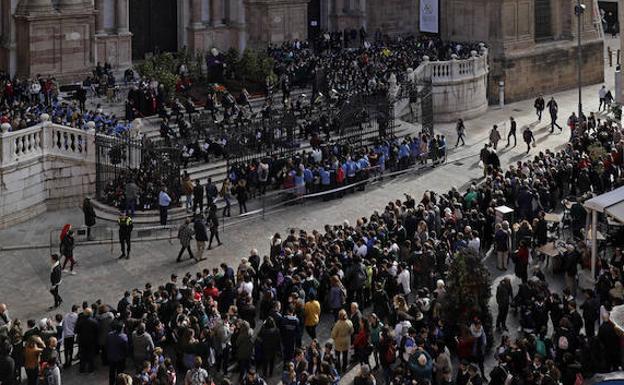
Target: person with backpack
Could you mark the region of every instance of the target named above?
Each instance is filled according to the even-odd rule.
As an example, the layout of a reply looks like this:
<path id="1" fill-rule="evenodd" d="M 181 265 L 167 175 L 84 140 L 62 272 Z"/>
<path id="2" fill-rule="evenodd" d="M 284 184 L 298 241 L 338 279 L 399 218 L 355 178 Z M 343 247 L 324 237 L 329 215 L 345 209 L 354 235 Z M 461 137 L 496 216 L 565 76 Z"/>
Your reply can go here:
<path id="1" fill-rule="evenodd" d="M 186 374 L 184 381 L 184 385 L 207 385 L 212 383 L 209 376 L 207 371 L 202 367 L 202 357 L 196 356 L 194 360 L 194 364 L 193 368 L 189 369 Z"/>
<path id="2" fill-rule="evenodd" d="M 57 362 L 57 358 L 52 356 L 47 360 L 47 364 L 43 371 L 42 375 L 43 381 L 43 385 L 61 385 L 61 376 L 60 369 Z"/>

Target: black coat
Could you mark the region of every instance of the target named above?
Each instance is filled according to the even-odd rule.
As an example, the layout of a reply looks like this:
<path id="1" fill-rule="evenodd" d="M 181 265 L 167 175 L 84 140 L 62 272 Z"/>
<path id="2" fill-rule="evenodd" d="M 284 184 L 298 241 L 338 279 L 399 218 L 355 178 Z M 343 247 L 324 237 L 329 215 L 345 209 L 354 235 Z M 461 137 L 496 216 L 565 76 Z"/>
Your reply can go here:
<path id="1" fill-rule="evenodd" d="M 62 270 L 61 265 L 62 264 L 58 263 L 53 266 L 50 275 L 51 286 L 56 286 L 61 283 L 62 275 Z"/>
<path id="2" fill-rule="evenodd" d="M 90 227 L 95 225 L 96 221 L 96 215 L 93 206 L 90 204 L 88 204 L 83 206 L 83 211 L 85 223 L 86 226 Z"/>
<path id="3" fill-rule="evenodd" d="M 195 239 L 198 241 L 208 241 L 208 238 L 205 224 L 204 223 L 201 219 L 197 219 L 194 223 Z"/>
<path id="4" fill-rule="evenodd" d="M 265 357 L 270 357 L 275 355 L 280 349 L 280 334 L 279 330 L 275 327 L 269 328 L 263 326 L 259 334 L 261 340 L 262 348 Z"/>
<path id="5" fill-rule="evenodd" d="M 79 347 L 91 348 L 95 347 L 98 341 L 98 324 L 94 317 L 85 317 L 78 323 L 76 327 L 76 331 L 78 334 L 78 341 Z"/>

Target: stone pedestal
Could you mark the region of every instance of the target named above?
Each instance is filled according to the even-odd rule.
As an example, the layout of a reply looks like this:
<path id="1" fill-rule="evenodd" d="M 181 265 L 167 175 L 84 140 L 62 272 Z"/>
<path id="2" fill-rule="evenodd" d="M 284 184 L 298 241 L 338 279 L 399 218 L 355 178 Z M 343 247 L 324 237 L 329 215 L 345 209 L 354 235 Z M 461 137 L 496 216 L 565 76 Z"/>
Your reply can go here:
<path id="1" fill-rule="evenodd" d="M 90 72 L 93 65 L 92 50 L 92 39 L 94 28 L 94 14 L 93 9 L 74 10 L 70 12 L 52 12 L 46 13 L 32 12 L 29 4 L 24 13 L 15 13 L 17 47 L 17 74 L 26 77 L 31 77 L 40 74 L 44 75 L 48 74 L 53 75 L 61 82 L 81 79 Z"/>
<path id="2" fill-rule="evenodd" d="M 268 42 L 275 43 L 296 39 L 303 40 L 307 39 L 307 7 L 309 0 L 292 0 L 288 1 L 280 0 L 245 0 L 245 10 L 248 36 L 250 44 L 259 46 Z"/>
<path id="3" fill-rule="evenodd" d="M 98 34 L 95 36 L 96 52 L 96 61 L 101 63 L 108 62 L 114 68 L 122 70 L 128 68 L 132 65 L 132 37 L 131 33 L 126 33 L 124 34 Z"/>

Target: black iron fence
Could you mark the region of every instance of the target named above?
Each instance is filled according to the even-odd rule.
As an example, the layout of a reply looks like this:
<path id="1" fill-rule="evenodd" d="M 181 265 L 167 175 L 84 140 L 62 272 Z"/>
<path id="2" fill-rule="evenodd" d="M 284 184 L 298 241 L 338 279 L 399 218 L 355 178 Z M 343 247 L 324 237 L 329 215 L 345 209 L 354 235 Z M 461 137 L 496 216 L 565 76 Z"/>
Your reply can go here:
<path id="1" fill-rule="evenodd" d="M 96 146 L 96 199 L 104 203 L 120 207 L 125 203 L 125 185 L 131 180 L 138 186 L 138 205 L 156 207 L 159 190 L 161 186 L 166 186 L 175 203 L 180 195 L 180 182 L 181 150 L 163 141 L 152 142 L 148 140 L 140 140 L 123 137 L 115 137 L 97 134 L 95 142 Z"/>
<path id="2" fill-rule="evenodd" d="M 316 103 L 303 103 L 291 109 L 276 109 L 231 117 L 227 120 L 215 121 L 211 112 L 204 112 L 192 121 L 190 126 L 183 125 L 179 127 L 180 132 L 175 142 L 178 147 L 193 147 L 195 154 L 206 152 L 210 156 L 227 158 L 229 164 L 247 163 L 255 159 L 266 157 L 288 157 L 314 141 L 314 137 L 327 143 L 347 144 L 358 147 L 368 144 L 380 137 L 385 137 L 393 134 L 394 122 L 392 110 L 393 105 L 384 93 L 370 95 L 352 95 Z M 208 150 L 201 148 L 208 142 Z"/>

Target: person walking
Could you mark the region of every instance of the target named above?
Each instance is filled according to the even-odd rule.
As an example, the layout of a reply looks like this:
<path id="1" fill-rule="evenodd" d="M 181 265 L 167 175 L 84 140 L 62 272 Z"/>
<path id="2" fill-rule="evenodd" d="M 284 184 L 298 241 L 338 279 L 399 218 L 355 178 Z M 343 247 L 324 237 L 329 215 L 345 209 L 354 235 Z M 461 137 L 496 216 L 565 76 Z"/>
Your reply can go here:
<path id="1" fill-rule="evenodd" d="M 465 125 L 462 119 L 458 119 L 456 126 L 457 138 L 457 142 L 455 147 L 458 147 L 460 141 L 462 142 L 462 146 L 465 145 Z"/>
<path id="2" fill-rule="evenodd" d="M 194 224 L 194 230 L 196 243 L 197 247 L 196 256 L 194 259 L 198 262 L 204 259 L 203 254 L 205 247 L 206 241 L 208 241 L 208 238 L 205 224 L 204 223 L 203 217 L 200 213 L 195 217 Z"/>
<path id="3" fill-rule="evenodd" d="M 117 259 L 122 259 L 124 258 L 129 259 L 130 255 L 131 245 L 131 234 L 133 229 L 133 225 L 132 218 L 122 211 L 118 219 L 118 233 L 121 250 L 121 254 Z"/>
<path id="4" fill-rule="evenodd" d="M 191 249 L 190 244 L 194 234 L 194 229 L 190 227 L 191 220 L 188 217 L 184 222 L 179 228 L 178 233 L 178 238 L 180 242 L 181 246 L 176 262 L 180 262 L 183 254 L 186 249 L 189 254 L 191 259 L 195 259 Z"/>
<path id="5" fill-rule="evenodd" d="M 64 258 L 64 260 L 62 268 L 64 272 L 68 272 L 66 269 L 67 263 L 70 262 L 70 268 L 69 272 L 71 275 L 75 275 L 74 267 L 76 263 L 74 256 L 75 240 L 73 235 L 73 231 L 70 225 L 66 225 L 61 233 L 60 253 Z"/>
<path id="6" fill-rule="evenodd" d="M 542 115 L 543 111 L 545 108 L 545 101 L 542 95 L 540 94 L 535 100 L 534 105 L 535 111 L 536 109 L 536 114 L 538 118 L 538 121 L 541 122 Z"/>
<path id="7" fill-rule="evenodd" d="M 219 237 L 219 222 L 216 211 L 217 209 L 215 204 L 212 204 L 209 209 L 208 222 L 210 234 L 209 244 L 208 245 L 208 249 L 211 249 L 211 246 L 214 238 L 218 241 L 218 246 L 221 246 L 222 244 Z"/>
<path id="8" fill-rule="evenodd" d="M 52 254 L 51 259 L 52 265 L 50 275 L 50 281 L 51 285 L 50 292 L 53 296 L 54 300 L 54 305 L 49 309 L 51 310 L 59 307 L 63 301 L 59 293 L 59 287 L 62 282 L 62 269 L 60 263 L 59 256 L 56 254 Z"/>
<path id="9" fill-rule="evenodd" d="M 513 147 L 516 147 L 517 143 L 516 130 L 517 132 L 517 124 L 514 118 L 510 116 L 510 128 L 509 132 L 507 136 L 507 142 L 506 147 L 509 147 L 510 143 L 510 138 L 513 137 L 514 141 L 514 143 Z"/>
<path id="10" fill-rule="evenodd" d="M 197 213 L 197 209 L 199 206 L 200 213 L 203 212 L 204 208 L 204 188 L 201 184 L 201 181 L 198 179 L 196 179 L 195 184 L 193 188 L 193 213 Z M 209 206 L 212 202 L 208 202 Z"/>
<path id="11" fill-rule="evenodd" d="M 528 126 L 524 129 L 523 134 L 523 138 L 525 142 L 527 145 L 527 155 L 530 151 L 531 145 L 532 143 L 535 147 L 535 138 L 529 126 Z"/>
<path id="12" fill-rule="evenodd" d="M 164 227 L 167 223 L 168 210 L 172 200 L 167 191 L 166 186 L 162 186 L 159 195 L 158 199 L 160 212 L 160 224 Z"/>
<path id="13" fill-rule="evenodd" d="M 491 143 L 494 150 L 498 149 L 497 148 L 497 144 L 501 138 L 501 135 L 498 129 L 497 125 L 494 125 L 490 133 L 489 137 L 490 143 Z"/>
<path id="14" fill-rule="evenodd" d="M 606 98 L 607 90 L 605 85 L 602 85 L 598 92 L 599 100 L 599 106 L 598 111 L 606 110 L 607 108 Z"/>
<path id="15" fill-rule="evenodd" d="M 556 123 L 558 112 L 558 105 L 553 96 L 549 101 L 546 106 L 548 107 L 550 116 L 551 116 L 551 129 L 550 133 L 554 133 L 554 127 L 556 126 L 561 131 L 562 131 L 562 127 Z"/>
<path id="16" fill-rule="evenodd" d="M 84 217 L 85 225 L 87 228 L 87 240 L 92 240 L 91 231 L 96 222 L 96 216 L 93 205 L 91 201 L 88 197 L 85 197 L 83 201 L 82 208 L 83 213 Z"/>

